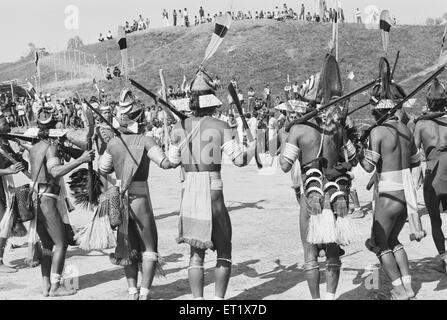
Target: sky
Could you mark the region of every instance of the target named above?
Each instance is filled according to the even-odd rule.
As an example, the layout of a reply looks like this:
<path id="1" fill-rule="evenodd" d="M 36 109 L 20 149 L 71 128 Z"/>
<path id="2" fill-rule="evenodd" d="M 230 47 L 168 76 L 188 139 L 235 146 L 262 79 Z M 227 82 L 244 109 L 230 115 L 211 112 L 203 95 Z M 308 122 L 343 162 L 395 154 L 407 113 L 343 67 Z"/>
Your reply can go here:
<path id="1" fill-rule="evenodd" d="M 151 28 L 162 27 L 162 12 L 165 8 L 171 17 L 173 9 L 182 9 L 187 8 L 190 16 L 198 15 L 199 6 L 203 6 L 205 12 L 213 14 L 220 11 L 228 11 L 232 2 L 233 11 L 241 10 L 246 11 L 251 10 L 252 12 L 261 10 L 270 11 L 284 3 L 297 11 L 303 2 L 306 7 L 306 11 L 315 11 L 316 0 L 217 0 L 165 0 L 161 1 L 149 0 L 0 0 L 0 36 L 3 44 L 0 56 L 0 63 L 15 61 L 28 52 L 28 43 L 33 42 L 38 48 L 45 48 L 51 52 L 59 51 L 66 48 L 67 40 L 78 34 L 85 44 L 96 42 L 100 31 L 104 34 L 109 30 L 116 34 L 117 27 L 127 21 L 131 22 L 141 14 L 151 20 Z M 353 21 L 355 9 L 360 8 L 363 12 L 368 5 L 375 5 L 379 10 L 388 9 L 393 17 L 394 15 L 400 24 L 424 24 L 425 20 L 430 17 L 434 18 L 442 16 L 447 10 L 447 0 L 427 0 L 423 1 L 403 0 L 341 0 L 347 22 Z M 74 5 L 78 10 L 78 26 L 75 19 L 69 19 L 76 10 L 72 10 Z M 335 0 L 327 0 L 329 7 Z"/>

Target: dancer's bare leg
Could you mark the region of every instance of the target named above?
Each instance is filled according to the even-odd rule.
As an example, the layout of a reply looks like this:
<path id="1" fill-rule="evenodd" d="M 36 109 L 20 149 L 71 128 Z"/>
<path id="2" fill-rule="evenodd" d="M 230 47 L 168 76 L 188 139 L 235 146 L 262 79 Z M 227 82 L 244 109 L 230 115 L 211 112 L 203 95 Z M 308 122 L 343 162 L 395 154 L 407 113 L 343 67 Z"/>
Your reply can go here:
<path id="1" fill-rule="evenodd" d="M 37 229 L 40 230 L 40 234 L 45 235 L 42 231 L 42 227 L 46 230 L 50 238 L 54 244 L 50 279 L 51 287 L 49 294 L 51 296 L 66 296 L 75 294 L 76 290 L 68 289 L 61 285 L 60 281 L 63 270 L 64 269 L 65 257 L 68 245 L 67 237 L 62 219 L 57 209 L 56 202 L 53 198 L 43 197 L 40 201 L 40 205 L 38 225 L 42 225 L 43 226 Z M 41 272 L 45 272 L 43 268 Z"/>
<path id="2" fill-rule="evenodd" d="M 320 299 L 320 291 L 319 287 L 320 281 L 320 272 L 317 258 L 318 256 L 318 250 L 316 245 L 311 244 L 307 242 L 307 236 L 309 220 L 309 216 L 307 212 L 306 207 L 305 198 L 301 196 L 300 215 L 300 231 L 302 243 L 304 251 L 304 255 L 305 261 L 304 270 L 311 295 L 313 299 Z"/>
<path id="3" fill-rule="evenodd" d="M 144 196 L 131 196 L 134 197 L 131 204 L 132 211 L 137 219 L 137 223 L 132 223 L 137 231 L 138 236 L 142 253 L 142 279 L 139 300 L 148 300 L 150 291 L 156 271 L 158 260 L 158 237 L 155 219 L 146 197 Z"/>
<path id="4" fill-rule="evenodd" d="M 213 230 L 212 240 L 217 252 L 217 261 L 215 271 L 215 299 L 224 299 L 228 286 L 231 274 L 231 269 L 232 263 L 231 259 L 232 255 L 232 246 L 231 242 L 232 236 L 232 229 L 229 215 L 224 203 L 223 194 L 221 191 L 212 191 Z"/>
<path id="5" fill-rule="evenodd" d="M 190 261 L 190 266 L 188 270 L 188 276 L 192 294 L 194 299 L 199 300 L 204 298 L 204 268 L 205 250 L 198 249 L 191 246 Z"/>

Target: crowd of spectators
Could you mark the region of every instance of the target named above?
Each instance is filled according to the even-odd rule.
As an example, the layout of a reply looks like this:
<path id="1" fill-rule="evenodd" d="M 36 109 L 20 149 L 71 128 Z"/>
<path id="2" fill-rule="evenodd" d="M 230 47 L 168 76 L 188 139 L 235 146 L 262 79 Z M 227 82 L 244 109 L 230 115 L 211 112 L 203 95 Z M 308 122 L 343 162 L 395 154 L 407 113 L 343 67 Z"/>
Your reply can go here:
<path id="1" fill-rule="evenodd" d="M 129 21 L 126 21 L 124 25 L 124 30 L 126 34 L 128 34 L 139 31 L 143 31 L 144 30 L 149 29 L 150 22 L 149 18 L 144 19 L 142 15 L 140 13 L 138 19 L 133 19 L 133 23 L 129 23 Z M 104 36 L 101 32 L 99 35 L 98 41 L 100 42 L 104 42 L 106 40 L 112 40 L 113 36 L 111 30 L 108 30 L 106 37 L 105 39 Z"/>
<path id="2" fill-rule="evenodd" d="M 287 6 L 287 4 L 283 4 L 281 8 L 277 6 L 271 11 L 260 10 L 258 11 L 244 11 L 230 12 L 233 20 L 262 19 L 270 19 L 279 21 L 292 20 L 301 20 L 309 22 L 327 22 L 334 21 L 338 17 L 342 23 L 345 19 L 343 9 L 337 10 L 333 8 L 328 8 L 325 1 L 323 1 L 323 6 L 319 13 L 307 11 L 304 4 L 297 10 Z M 186 27 L 195 26 L 206 23 L 215 22 L 215 20 L 223 15 L 223 11 L 213 14 L 205 13 L 203 7 L 199 7 L 198 15 L 194 15 L 194 19 L 190 19 L 187 8 L 181 9 L 174 9 L 170 16 L 166 9 L 163 10 L 163 26 L 182 26 Z M 322 16 L 319 15 L 321 11 Z"/>

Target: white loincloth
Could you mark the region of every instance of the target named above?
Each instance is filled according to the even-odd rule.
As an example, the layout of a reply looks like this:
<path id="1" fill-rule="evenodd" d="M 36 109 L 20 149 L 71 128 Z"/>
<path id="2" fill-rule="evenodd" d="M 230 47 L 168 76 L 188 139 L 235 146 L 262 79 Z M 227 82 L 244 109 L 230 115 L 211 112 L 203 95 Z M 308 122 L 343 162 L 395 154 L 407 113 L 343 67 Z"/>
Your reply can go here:
<path id="1" fill-rule="evenodd" d="M 184 190 L 180 211 L 179 236 L 177 242 L 182 243 L 187 243 L 195 247 L 202 249 L 213 249 L 212 236 L 212 214 L 211 191 L 219 191 L 223 190 L 223 184 L 221 178 L 220 172 L 187 172 L 185 177 Z"/>
<path id="2" fill-rule="evenodd" d="M 379 173 L 378 193 L 382 193 L 398 191 L 404 191 L 407 208 L 408 215 L 417 213 L 417 191 L 414 183 L 413 176 L 410 169 L 405 169 L 398 171 Z"/>

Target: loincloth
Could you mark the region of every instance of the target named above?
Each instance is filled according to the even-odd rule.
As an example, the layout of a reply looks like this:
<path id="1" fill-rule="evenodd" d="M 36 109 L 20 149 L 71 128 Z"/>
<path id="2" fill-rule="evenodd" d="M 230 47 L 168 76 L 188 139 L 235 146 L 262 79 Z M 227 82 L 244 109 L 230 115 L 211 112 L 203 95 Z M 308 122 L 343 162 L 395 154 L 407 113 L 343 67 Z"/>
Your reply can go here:
<path id="1" fill-rule="evenodd" d="M 201 249 L 213 249 L 212 234 L 212 214 L 211 191 L 223 191 L 223 185 L 220 172 L 187 172 L 185 176 L 183 196 L 180 211 L 179 232 L 178 243 L 186 243 L 194 247 Z"/>
<path id="2" fill-rule="evenodd" d="M 402 191 L 404 192 L 407 211 L 407 214 L 411 215 L 413 214 L 417 214 L 417 193 L 415 185 L 413 179 L 412 174 L 410 169 L 403 169 L 403 170 L 388 172 L 384 172 L 379 174 L 378 192 L 380 193 L 395 192 Z"/>
<path id="3" fill-rule="evenodd" d="M 210 182 L 210 190 L 213 191 L 223 191 L 223 182 L 221 178 L 221 172 L 209 172 Z M 185 183 L 186 179 L 185 177 L 183 182 L 182 180 L 182 189 L 186 188 L 185 187 Z M 187 171 L 186 175 L 190 174 Z M 193 172 L 191 173 L 195 173 L 197 172 Z"/>
<path id="4" fill-rule="evenodd" d="M 403 177 L 402 171 L 394 171 L 390 172 L 384 172 L 379 174 L 378 192 L 380 193 L 393 192 L 402 191 L 404 190 Z"/>

